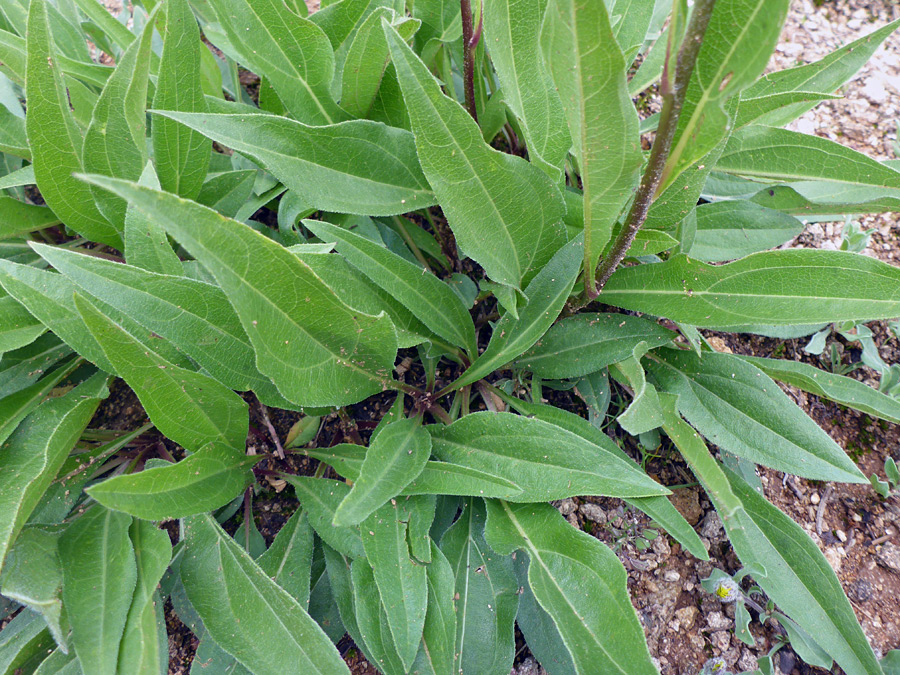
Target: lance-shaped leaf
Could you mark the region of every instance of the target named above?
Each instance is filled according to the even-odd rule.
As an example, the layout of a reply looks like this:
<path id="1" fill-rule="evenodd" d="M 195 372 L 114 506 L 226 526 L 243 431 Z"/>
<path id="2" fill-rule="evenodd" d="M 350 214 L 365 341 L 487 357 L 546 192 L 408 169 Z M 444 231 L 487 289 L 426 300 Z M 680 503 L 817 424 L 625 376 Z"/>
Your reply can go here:
<path id="1" fill-rule="evenodd" d="M 179 518 L 211 511 L 228 503 L 241 494 L 244 488 L 253 481 L 252 466 L 259 458 L 249 457 L 232 447 L 219 443 L 212 443 L 176 463 L 146 469 L 138 473 L 116 476 L 94 485 L 87 490 L 91 497 L 109 508 L 128 513 L 136 517 L 155 521 Z"/>
<path id="2" fill-rule="evenodd" d="M 114 675 L 117 671 L 118 652 L 137 579 L 135 556 L 129 533 L 132 517 L 125 514 L 108 510 L 96 504 L 68 527 L 59 540 L 59 553 L 64 575 L 63 600 L 72 629 L 72 643 L 85 675 Z"/>
<path id="3" fill-rule="evenodd" d="M 169 276 L 51 246 L 35 245 L 35 250 L 56 269 L 98 299 L 109 304 L 156 334 L 165 338 L 191 357 L 217 380 L 231 388 L 242 391 L 266 387 L 268 381 L 256 369 L 253 348 L 224 292 L 216 286 L 184 277 Z"/>
<path id="4" fill-rule="evenodd" d="M 550 261 L 534 278 L 524 291 L 528 299 L 527 305 L 518 311 L 518 318 L 508 311 L 496 324 L 487 348 L 452 386 L 456 389 L 479 380 L 520 355 L 537 342 L 558 317 L 573 287 L 581 265 L 583 250 L 582 239 L 578 237 L 561 248 Z"/>
<path id="5" fill-rule="evenodd" d="M 201 50 L 207 49 L 201 41 L 197 22 L 187 0 L 167 0 L 165 37 L 153 107 L 160 110 L 173 110 L 187 112 L 206 112 L 207 108 L 201 85 Z M 158 118 L 153 120 L 152 135 L 155 164 L 160 184 L 164 190 L 189 198 L 197 197 L 205 178 L 210 160 L 211 144 L 203 135 L 172 120 Z"/>
<path id="6" fill-rule="evenodd" d="M 46 331 L 46 326 L 34 316 L 12 296 L 0 297 L 0 353 L 15 350 L 31 343 Z"/>
<path id="7" fill-rule="evenodd" d="M 75 294 L 75 307 L 117 372 L 135 392 L 155 426 L 166 436 L 193 452 L 212 442 L 221 442 L 232 448 L 244 448 L 249 423 L 246 403 L 232 391 L 211 377 L 176 366 L 155 353 L 146 351 L 141 343 L 118 324 L 101 312 L 85 298 Z"/>
<path id="8" fill-rule="evenodd" d="M 628 596 L 625 569 L 611 550 L 595 538 L 570 526 L 555 508 L 546 504 L 515 505 L 489 499 L 486 537 L 492 549 L 507 555 L 522 548 L 529 554 L 528 582 L 537 600 L 553 619 L 579 673 L 621 673 L 625 675 L 654 674 L 658 671 L 650 659 L 642 629 Z"/>
<path id="9" fill-rule="evenodd" d="M 46 326 L 80 355 L 107 372 L 114 374 L 115 370 L 73 306 L 71 297 L 78 287 L 64 276 L 24 264 L 19 264 L 0 259 L 0 285 L 23 305 Z M 150 332 L 125 316 L 121 315 L 113 308 L 98 300 L 96 304 L 134 335 L 140 338 L 145 349 L 158 353 L 167 360 L 186 366 L 190 362 L 167 341 L 152 337 Z"/>
<path id="10" fill-rule="evenodd" d="M 664 263 L 622 268 L 612 276 L 600 295 L 604 303 L 697 326 L 723 328 L 750 324 L 769 325 L 802 325 L 849 320 L 870 320 L 900 316 L 900 270 L 885 263 L 855 253 L 817 250 L 784 250 L 758 253 L 726 265 L 712 267 L 677 254 Z"/>
<path id="11" fill-rule="evenodd" d="M 551 179 L 539 169 L 521 158 L 496 151 L 483 141 L 480 128 L 459 104 L 443 94 L 439 84 L 425 65 L 390 25 L 383 23 L 393 62 L 409 112 L 419 158 L 426 177 L 434 190 L 462 251 L 482 265 L 491 280 L 519 288 L 544 266 L 565 241 L 561 219 L 565 209 L 561 194 Z"/>
<path id="12" fill-rule="evenodd" d="M 456 663 L 454 672 L 475 672 L 487 675 L 508 675 L 515 653 L 514 622 L 518 606 L 518 586 L 510 559 L 504 555 L 499 555 L 487 545 L 484 538 L 485 516 L 484 501 L 471 498 L 465 505 L 461 515 L 442 537 L 440 547 L 449 562 L 455 576 L 456 604 L 456 630 L 455 643 Z"/>
<path id="13" fill-rule="evenodd" d="M 385 610 L 380 598 L 374 576 L 374 570 L 365 558 L 352 560 L 350 572 L 352 581 L 353 605 L 355 612 L 354 621 L 368 655 L 383 673 L 402 673 L 408 670 L 402 663 L 391 635 Z"/>
<path id="14" fill-rule="evenodd" d="M 297 601 L 270 578 L 231 537 L 226 534 L 210 515 L 197 515 L 184 520 L 185 550 L 180 572 L 187 595 L 211 637 L 252 672 L 263 675 L 284 673 L 285 663 L 300 672 L 321 675 L 350 673 L 331 641 Z M 264 633 L 266 640 L 258 639 Z"/>
<path id="15" fill-rule="evenodd" d="M 613 34 L 625 57 L 626 65 L 630 66 L 647 38 L 655 14 L 660 12 L 661 2 L 644 2 L 640 0 L 617 0 L 612 6 L 610 21 L 613 26 Z"/>
<path id="16" fill-rule="evenodd" d="M 7 674 L 23 667 L 29 667 L 42 656 L 52 651 L 54 643 L 46 624 L 42 617 L 36 613 L 29 611 L 24 611 L 17 614 L 0 632 L 0 666 Z"/>
<path id="17" fill-rule="evenodd" d="M 282 527 L 269 548 L 256 560 L 265 573 L 283 588 L 303 606 L 308 606 L 310 595 L 310 580 L 314 541 L 313 532 L 308 519 L 308 512 L 299 508 Z"/>
<path id="18" fill-rule="evenodd" d="M 540 420 L 507 413 L 481 412 L 468 415 L 446 427 L 429 426 L 433 441 L 433 452 L 439 459 L 467 466 L 508 479 L 520 487 L 524 493 L 515 497 L 515 501 L 534 502 L 554 500 L 576 495 L 597 495 L 635 497 L 667 494 L 667 490 L 653 481 L 633 464 L 603 451 L 581 437 Z"/>
<path id="19" fill-rule="evenodd" d="M 548 5 L 542 36 L 545 59 L 549 66 L 565 112 L 580 170 L 584 193 L 584 265 L 589 282 L 600 255 L 610 238 L 613 224 L 637 185 L 642 161 L 638 115 L 627 89 L 626 75 L 627 65 L 611 29 L 606 3 L 602 0 L 553 0 Z"/>
<path id="20" fill-rule="evenodd" d="M 688 252 L 691 257 L 706 262 L 719 262 L 737 259 L 753 253 L 775 248 L 791 240 L 802 231 L 803 225 L 798 219 L 784 213 L 760 206 L 750 201 L 735 200 L 708 203 L 698 206 L 696 212 L 696 234 Z"/>
<path id="21" fill-rule="evenodd" d="M 147 159 L 146 124 L 146 108 L 153 26 L 156 11 L 148 19 L 140 39 L 134 40 L 121 57 L 113 73 L 107 81 L 93 110 L 91 122 L 84 135 L 82 162 L 84 171 L 136 181 L 140 177 Z M 92 188 L 97 207 L 117 230 L 124 232 L 126 204 L 122 199 L 98 188 Z"/>
<path id="22" fill-rule="evenodd" d="M 514 361 L 515 366 L 529 370 L 540 377 L 548 379 L 579 377 L 599 371 L 608 365 L 629 358 L 638 342 L 646 341 L 651 348 L 667 343 L 675 337 L 675 333 L 647 319 L 621 314 L 580 314 L 559 321 L 530 349 Z"/>
<path id="23" fill-rule="evenodd" d="M 62 602 L 61 591 L 63 574 L 58 554 L 58 534 L 39 527 L 26 527 L 18 535 L 13 546 L 7 551 L 0 580 L 0 593 L 7 598 L 23 605 L 41 614 L 50 630 L 54 640 L 64 651 L 68 651 L 66 638 L 61 625 Z"/>
<path id="24" fill-rule="evenodd" d="M 740 358 L 752 364 L 774 379 L 835 402 L 864 412 L 870 415 L 900 425 L 900 401 L 852 378 L 827 372 L 808 364 L 795 361 L 754 357 L 741 355 Z"/>
<path id="25" fill-rule="evenodd" d="M 761 190 L 749 200 L 771 209 L 775 209 L 800 218 L 819 215 L 877 213 L 900 210 L 900 191 L 889 188 L 860 187 L 826 181 L 797 181 L 787 185 L 776 185 Z"/>
<path id="26" fill-rule="evenodd" d="M 349 48 L 344 63 L 341 80 L 341 106 L 349 113 L 358 117 L 367 118 L 372 110 L 380 86 L 390 60 L 390 54 L 381 21 L 385 17 L 404 39 L 410 40 L 419 27 L 422 21 L 398 14 L 388 7 L 378 7 L 366 18 L 357 31 Z"/>
<path id="27" fill-rule="evenodd" d="M 186 249 L 212 273 L 234 307 L 256 352 L 258 369 L 270 378 L 287 399 L 303 406 L 347 405 L 381 391 L 388 385 L 397 349 L 397 338 L 392 324 L 386 316 L 370 316 L 349 307 L 302 260 L 271 240 L 241 223 L 224 217 L 212 210 L 167 194 L 125 182 L 95 177 L 94 181 L 121 195 L 149 216 L 155 217 Z"/>
<path id="28" fill-rule="evenodd" d="M 632 461 L 617 444 L 604 433 L 583 418 L 571 412 L 549 405 L 525 402 L 511 397 L 506 400 L 512 407 L 522 414 L 532 416 L 567 430 L 587 440 L 602 449 L 628 461 Z M 644 497 L 624 500 L 630 505 L 641 510 L 666 529 L 683 547 L 700 560 L 709 560 L 708 555 L 700 539 L 690 525 L 666 497 Z"/>
<path id="29" fill-rule="evenodd" d="M 724 107 L 726 101 L 756 80 L 767 64 L 778 38 L 790 4 L 789 0 L 737 0 L 715 6 L 703 39 L 678 121 L 677 131 L 667 163 L 662 187 L 667 187 L 679 174 L 713 149 L 727 134 L 733 114 Z"/>
<path id="30" fill-rule="evenodd" d="M 491 60 L 501 82 L 504 102 L 521 121 L 530 157 L 533 161 L 546 168 L 552 177 L 560 176 L 564 160 L 571 146 L 563 105 L 543 60 L 539 47 L 543 8 L 540 4 L 523 0 L 505 0 L 483 4 L 484 37 L 490 49 Z"/>
<path id="31" fill-rule="evenodd" d="M 816 545 L 798 525 L 730 471 L 720 466 L 712 457 L 699 435 L 677 415 L 675 396 L 666 396 L 663 407 L 666 418 L 665 431 L 679 449 L 712 500 L 738 556 L 744 565 L 765 570 L 765 574 L 754 575 L 754 580 L 780 608 L 818 641 L 849 675 L 864 675 L 877 671 L 877 661 L 833 570 Z"/>
<path id="32" fill-rule="evenodd" d="M 431 453 L 431 437 L 421 424 L 421 420 L 411 418 L 398 421 L 389 425 L 373 439 L 366 453 L 359 477 L 336 511 L 334 521 L 336 526 L 346 526 L 359 524 L 389 500 L 399 494 L 423 469 Z"/>
<path id="33" fill-rule="evenodd" d="M 9 196 L 1 196 L 0 201 L 0 239 L 4 239 L 23 236 L 35 231 L 59 224 L 59 219 L 49 208 L 26 203 Z"/>
<path id="34" fill-rule="evenodd" d="M 254 159 L 312 208 L 336 212 L 371 215 L 394 215 L 430 206 L 436 201 L 417 159 L 414 138 L 410 132 L 365 120 L 358 120 L 326 126 L 312 126 L 274 115 L 159 113 L 180 122 L 218 142 Z"/>
<path id="35" fill-rule="evenodd" d="M 629 433 L 635 436 L 652 430 L 662 425 L 662 420 L 657 393 L 653 385 L 647 381 L 641 359 L 648 350 L 647 342 L 640 342 L 634 347 L 632 356 L 615 365 L 610 368 L 610 373 L 620 382 L 625 379 L 634 393 L 632 401 L 628 407 L 617 419 L 619 425 Z"/>
<path id="36" fill-rule="evenodd" d="M 781 181 L 824 180 L 855 185 L 900 188 L 900 172 L 863 154 L 828 139 L 783 129 L 752 125 L 736 131 L 730 138 L 716 166 L 718 170 L 745 176 Z"/>
<path id="37" fill-rule="evenodd" d="M 280 0 L 210 0 L 220 23 L 231 45 L 219 45 L 233 54 L 244 66 L 263 77 L 269 82 L 291 115 L 300 122 L 316 125 L 333 124 L 347 119 L 347 114 L 334 102 L 330 90 L 334 69 L 334 54 L 328 38 L 321 28 L 310 21 L 295 14 Z"/>
<path id="38" fill-rule="evenodd" d="M 45 334 L 30 344 L 24 347 L 5 354 L 0 359 L 0 398 L 4 398 L 31 385 L 35 382 L 56 363 L 71 353 L 71 349 L 52 334 Z"/>
<path id="39" fill-rule="evenodd" d="M 70 111 L 68 99 L 59 66 L 55 61 L 57 54 L 53 47 L 47 15 L 47 0 L 39 0 L 29 4 L 27 64 L 27 86 L 28 112 L 26 116 L 26 128 L 30 147 L 32 151 L 35 180 L 46 203 L 64 223 L 90 240 L 121 248 L 121 234 L 98 210 L 94 201 L 91 187 L 76 179 L 73 174 L 83 170 L 81 159 L 82 137 Z"/>
<path id="40" fill-rule="evenodd" d="M 0 566 L 9 547 L 36 507 L 96 410 L 101 400 L 108 395 L 106 375 L 98 373 L 65 395 L 46 402 L 24 419 L 8 438 L 0 435 L 3 450 L 0 454 L 0 549 Z M 41 400 L 48 392 L 42 381 L 2 402 L 11 404 L 35 387 L 41 387 Z M 0 405 L 0 419 L 16 419 L 21 413 L 7 405 Z"/>
<path id="41" fill-rule="evenodd" d="M 126 208 L 124 235 L 125 259 L 129 264 L 158 273 L 179 276 L 184 273 L 181 261 L 172 249 L 164 229 L 132 206 Z M 159 189 L 160 184 L 152 162 L 147 162 L 138 182 L 143 186 Z"/>
<path id="42" fill-rule="evenodd" d="M 118 675 L 126 675 L 130 672 L 164 675 L 168 669 L 168 643 L 161 599 L 157 587 L 171 560 L 172 546 L 166 531 L 159 529 L 153 524 L 144 520 L 133 520 L 130 529 L 130 536 L 134 549 L 137 573 L 134 593 L 128 613 L 119 653 Z"/>
<path id="43" fill-rule="evenodd" d="M 427 598 L 426 570 L 424 566 L 412 560 L 407 535 L 413 524 L 405 517 L 403 500 L 393 500 L 377 510 L 361 524 L 362 539 L 367 559 L 372 566 L 375 580 L 396 650 L 407 671 L 416 657 L 421 638 L 426 614 Z M 382 434 L 386 433 L 399 422 L 388 426 Z"/>
<path id="44" fill-rule="evenodd" d="M 293 485 L 297 498 L 308 513 L 309 523 L 323 541 L 342 555 L 353 559 L 365 555 L 358 527 L 338 527 L 333 524 L 335 511 L 351 489 L 349 485 L 338 481 L 301 476 L 292 476 L 284 475 L 283 478 Z"/>
<path id="45" fill-rule="evenodd" d="M 865 65 L 884 40 L 900 26 L 900 21 L 894 21 L 810 64 L 766 74 L 742 93 L 738 119 L 745 116 L 744 109 L 750 108 L 758 112 L 767 111 L 766 115 L 757 121 L 775 127 L 783 126 L 813 107 L 816 100 L 783 106 L 777 99 L 779 95 L 801 92 L 815 92 L 828 95 L 838 89 Z"/>
<path id="46" fill-rule="evenodd" d="M 661 389 L 679 396 L 678 409 L 695 428 L 713 443 L 732 453 L 785 472 L 816 479 L 863 483 L 866 479 L 841 448 L 786 396 L 770 378 L 754 366 L 730 354 L 704 353 L 702 358 L 692 351 L 662 349 L 646 360 L 646 367 Z"/>
<path id="47" fill-rule="evenodd" d="M 413 668 L 424 674 L 435 675 L 454 675 L 454 664 L 456 648 L 456 625 L 455 578 L 453 570 L 447 559 L 436 544 L 432 541 L 432 563 L 427 566 L 428 603 L 422 641 Z"/>
<path id="48" fill-rule="evenodd" d="M 474 324 L 460 298 L 449 286 L 417 264 L 410 262 L 387 248 L 359 235 L 328 223 L 317 221 L 304 221 L 305 226 L 322 240 L 328 242 L 334 241 L 337 252 L 386 292 L 390 294 L 406 307 L 431 331 L 455 345 L 476 353 Z"/>

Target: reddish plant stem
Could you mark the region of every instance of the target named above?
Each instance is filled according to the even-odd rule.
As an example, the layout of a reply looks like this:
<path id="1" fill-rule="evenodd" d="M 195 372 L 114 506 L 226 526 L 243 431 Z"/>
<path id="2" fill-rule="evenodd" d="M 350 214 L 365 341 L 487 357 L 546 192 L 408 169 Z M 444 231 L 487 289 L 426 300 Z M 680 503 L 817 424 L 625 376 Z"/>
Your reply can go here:
<path id="1" fill-rule="evenodd" d="M 474 61 L 475 51 L 480 35 L 481 22 L 479 22 L 479 28 L 476 34 L 473 24 L 473 18 L 470 0 L 460 0 L 463 40 L 464 64 L 464 74 L 463 72 L 465 105 L 472 118 L 477 122 L 477 111 L 475 102 L 474 83 Z"/>
<path id="2" fill-rule="evenodd" d="M 596 285 L 585 294 L 588 302 L 597 297 L 604 286 L 623 259 L 646 219 L 662 177 L 675 135 L 688 86 L 716 0 L 697 0 L 678 55 L 675 76 L 669 91 L 664 91 L 664 101 L 657 133 L 653 143 L 649 160 L 626 220 L 609 253 L 600 263 L 596 272 Z"/>

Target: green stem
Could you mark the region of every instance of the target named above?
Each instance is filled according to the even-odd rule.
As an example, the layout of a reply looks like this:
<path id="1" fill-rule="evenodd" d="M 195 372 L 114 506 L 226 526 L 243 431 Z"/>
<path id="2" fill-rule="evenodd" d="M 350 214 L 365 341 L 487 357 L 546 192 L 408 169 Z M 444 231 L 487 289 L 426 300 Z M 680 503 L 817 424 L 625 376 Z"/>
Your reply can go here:
<path id="1" fill-rule="evenodd" d="M 409 234 L 401 218 L 397 216 L 393 216 L 393 221 L 396 224 L 401 236 L 416 258 L 425 268 L 428 272 L 433 273 L 433 271 L 429 265 L 422 252 Z"/>
<path id="2" fill-rule="evenodd" d="M 657 133 L 653 143 L 649 160 L 626 220 L 609 253 L 600 263 L 597 270 L 595 287 L 585 293 L 587 303 L 596 298 L 623 259 L 645 221 L 661 180 L 677 129 L 687 90 L 716 0 L 697 0 L 678 56 L 674 83 L 668 87 L 668 74 L 664 75 L 664 101 Z"/>

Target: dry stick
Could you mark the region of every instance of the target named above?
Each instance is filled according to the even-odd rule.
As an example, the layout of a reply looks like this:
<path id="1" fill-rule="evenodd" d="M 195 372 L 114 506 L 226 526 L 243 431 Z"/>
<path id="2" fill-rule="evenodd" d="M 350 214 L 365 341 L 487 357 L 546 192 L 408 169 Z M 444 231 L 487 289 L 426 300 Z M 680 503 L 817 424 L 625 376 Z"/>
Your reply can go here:
<path id="1" fill-rule="evenodd" d="M 674 82 L 669 89 L 667 73 L 663 75 L 662 90 L 664 101 L 657 133 L 653 143 L 649 160 L 626 220 L 609 253 L 599 264 L 596 274 L 596 283 L 593 289 L 588 288 L 585 294 L 588 302 L 597 297 L 604 286 L 623 259 L 645 221 L 662 177 L 675 134 L 688 86 L 716 0 L 697 0 L 678 56 Z"/>
<path id="2" fill-rule="evenodd" d="M 816 514 L 815 525 L 817 534 L 821 536 L 822 534 L 822 523 L 825 510 L 827 503 L 833 492 L 833 485 L 828 485 L 820 500 Z"/>
<path id="3" fill-rule="evenodd" d="M 473 119 L 477 122 L 477 114 L 474 90 L 474 60 L 475 52 L 481 31 L 481 20 L 477 31 L 474 30 L 472 13 L 470 0 L 460 0 L 460 4 L 463 38 L 464 64 L 464 93 L 466 107 Z"/>
<path id="4" fill-rule="evenodd" d="M 262 402 L 257 399 L 258 406 L 264 423 L 268 430 L 269 434 L 275 445 L 277 457 L 278 456 L 280 460 L 285 458 L 284 450 L 281 444 L 277 433 L 269 418 L 266 406 Z"/>

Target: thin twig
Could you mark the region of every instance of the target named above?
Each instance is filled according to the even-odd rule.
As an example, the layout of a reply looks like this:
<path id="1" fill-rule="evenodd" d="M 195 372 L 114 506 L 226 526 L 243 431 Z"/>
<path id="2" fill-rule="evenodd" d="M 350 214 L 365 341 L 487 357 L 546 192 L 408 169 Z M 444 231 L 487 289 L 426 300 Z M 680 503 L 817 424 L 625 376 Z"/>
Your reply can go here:
<path id="1" fill-rule="evenodd" d="M 356 423 L 349 415 L 344 408 L 338 408 L 337 411 L 342 423 L 342 429 L 346 436 L 355 444 L 360 445 L 365 445 L 358 431 Z"/>
<path id="2" fill-rule="evenodd" d="M 264 423 L 268 430 L 269 434 L 275 445 L 277 456 L 281 459 L 285 459 L 285 454 L 277 433 L 269 418 L 266 406 L 262 402 L 257 399 L 258 406 Z"/>
<path id="3" fill-rule="evenodd" d="M 664 102 L 656 135 L 653 144 L 649 160 L 626 220 L 609 253 L 599 264 L 594 288 L 586 284 L 585 300 L 589 302 L 598 296 L 604 286 L 623 259 L 645 221 L 659 185 L 678 125 L 688 86 L 716 0 L 697 0 L 678 55 L 675 78 L 670 91 L 663 91 Z M 585 269 L 586 276 L 591 273 Z"/>
<path id="4" fill-rule="evenodd" d="M 825 510 L 827 503 L 833 492 L 833 485 L 828 485 L 821 498 L 817 509 L 815 523 L 817 535 L 822 535 L 822 523 Z"/>

